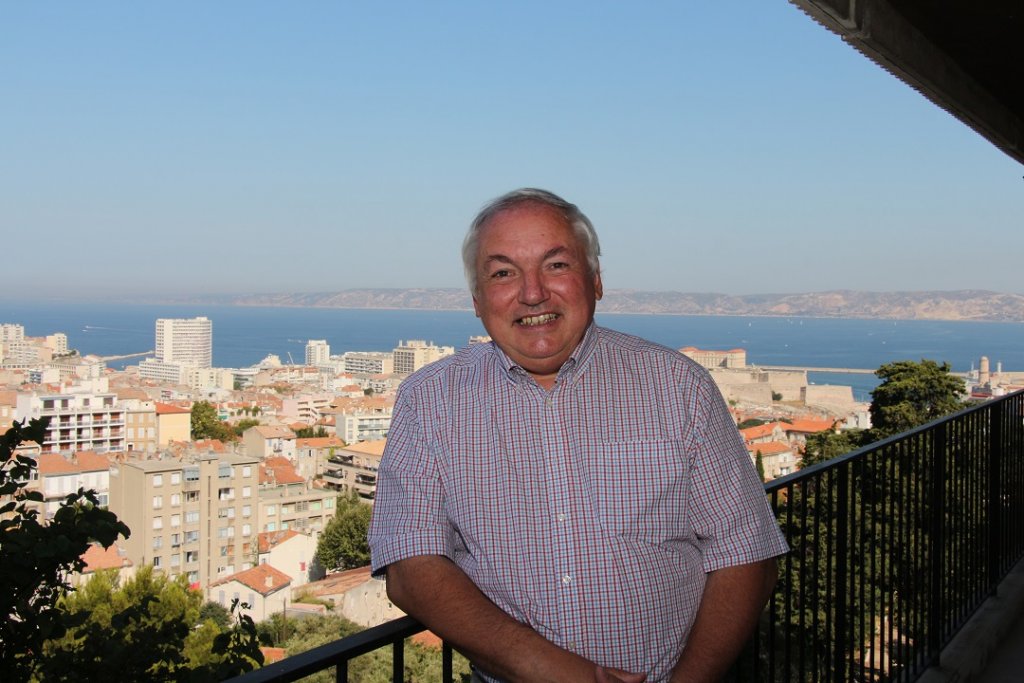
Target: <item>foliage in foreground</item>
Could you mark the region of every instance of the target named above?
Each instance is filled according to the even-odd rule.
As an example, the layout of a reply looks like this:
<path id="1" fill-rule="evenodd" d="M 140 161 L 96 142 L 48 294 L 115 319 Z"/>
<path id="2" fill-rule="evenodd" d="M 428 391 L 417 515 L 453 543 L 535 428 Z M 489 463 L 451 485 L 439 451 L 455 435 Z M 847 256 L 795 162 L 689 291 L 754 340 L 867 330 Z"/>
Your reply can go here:
<path id="1" fill-rule="evenodd" d="M 14 453 L 23 441 L 43 442 L 49 419 L 31 421 L 27 427 L 17 422 L 0 439 L 0 581 L 6 590 L 0 592 L 0 607 L 5 610 L 0 625 L 0 680 L 104 680 L 117 676 L 130 680 L 216 681 L 248 671 L 263 663 L 254 624 L 248 616 L 236 616 L 233 626 L 225 630 L 211 620 L 199 620 L 202 595 L 189 589 L 183 577 L 175 581 L 153 573 L 151 567 L 143 567 L 136 578 L 118 587 L 115 572 L 99 572 L 76 593 L 66 581 L 66 577 L 85 568 L 81 557 L 93 542 L 106 548 L 131 532 L 113 513 L 100 507 L 94 491 L 80 489 L 66 497 L 49 524 L 40 520 L 34 505 L 43 501 L 40 493 L 23 489 L 37 467 L 36 459 Z"/>
<path id="2" fill-rule="evenodd" d="M 0 517 L 0 584 L 5 589 L 0 592 L 0 680 L 25 680 L 35 668 L 44 640 L 62 637 L 67 628 L 66 615 L 57 603 L 69 589 L 65 578 L 69 573 L 81 570 L 84 566 L 81 556 L 93 541 L 107 548 L 120 537 L 127 537 L 130 531 L 114 514 L 100 507 L 94 491 L 80 489 L 66 497 L 51 522 L 39 519 L 39 511 L 33 506 L 43 501 L 42 493 L 23 489 L 37 466 L 35 459 L 14 453 L 21 443 L 29 441 L 43 443 L 49 419 L 31 420 L 28 425 L 16 422 L 0 439 Z"/>

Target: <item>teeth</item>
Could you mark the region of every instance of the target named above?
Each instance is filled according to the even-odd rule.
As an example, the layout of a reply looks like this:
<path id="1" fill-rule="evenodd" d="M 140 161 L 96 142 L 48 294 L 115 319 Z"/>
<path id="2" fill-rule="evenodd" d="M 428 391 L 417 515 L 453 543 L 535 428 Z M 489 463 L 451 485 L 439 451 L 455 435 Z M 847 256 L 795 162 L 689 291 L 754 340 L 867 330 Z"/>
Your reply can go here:
<path id="1" fill-rule="evenodd" d="M 526 326 L 533 326 L 542 324 L 553 320 L 557 318 L 557 314 L 550 313 L 536 316 L 525 317 L 519 320 L 519 324 Z"/>

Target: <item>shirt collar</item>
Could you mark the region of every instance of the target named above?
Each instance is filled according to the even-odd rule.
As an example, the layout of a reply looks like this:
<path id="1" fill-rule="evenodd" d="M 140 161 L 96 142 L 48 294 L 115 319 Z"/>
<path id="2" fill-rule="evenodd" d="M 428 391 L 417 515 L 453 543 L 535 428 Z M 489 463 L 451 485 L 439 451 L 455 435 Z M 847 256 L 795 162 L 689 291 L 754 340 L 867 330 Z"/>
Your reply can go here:
<path id="1" fill-rule="evenodd" d="M 579 343 L 559 370 L 557 374 L 556 383 L 570 379 L 584 366 L 596 347 L 598 335 L 598 329 L 595 322 L 591 321 Z M 529 373 L 519 365 L 513 361 L 509 357 L 497 344 L 492 342 L 492 346 L 502 368 L 510 379 L 517 382 L 529 377 Z"/>

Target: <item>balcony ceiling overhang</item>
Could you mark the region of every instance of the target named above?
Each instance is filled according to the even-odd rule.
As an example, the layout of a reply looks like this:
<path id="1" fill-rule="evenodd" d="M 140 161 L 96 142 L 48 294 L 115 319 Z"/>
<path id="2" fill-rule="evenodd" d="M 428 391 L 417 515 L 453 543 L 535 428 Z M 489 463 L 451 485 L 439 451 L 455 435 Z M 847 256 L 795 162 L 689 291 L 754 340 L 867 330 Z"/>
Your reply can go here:
<path id="1" fill-rule="evenodd" d="M 789 0 L 821 24 L 841 36 L 846 42 L 969 126 L 1018 162 L 1024 164 L 1024 2 L 1020 0 Z"/>

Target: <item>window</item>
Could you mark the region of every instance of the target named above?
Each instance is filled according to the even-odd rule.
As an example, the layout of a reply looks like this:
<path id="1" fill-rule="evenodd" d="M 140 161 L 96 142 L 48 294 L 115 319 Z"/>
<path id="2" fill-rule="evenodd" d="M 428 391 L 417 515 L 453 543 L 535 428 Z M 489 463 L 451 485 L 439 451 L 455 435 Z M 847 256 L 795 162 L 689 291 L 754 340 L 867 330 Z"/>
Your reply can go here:
<path id="1" fill-rule="evenodd" d="M 321 510 L 322 505 L 322 501 L 318 500 L 309 502 L 309 511 L 317 511 Z"/>
<path id="2" fill-rule="evenodd" d="M 226 538 L 228 537 L 228 533 L 229 527 L 219 527 L 218 530 L 218 537 L 221 538 Z"/>
<path id="3" fill-rule="evenodd" d="M 242 508 L 242 517 L 245 518 L 249 518 L 251 515 L 251 506 L 249 505 L 244 505 Z"/>
<path id="4" fill-rule="evenodd" d="M 177 493 L 173 493 L 170 498 L 171 506 L 174 507 L 179 507 L 181 504 L 181 495 Z"/>
<path id="5" fill-rule="evenodd" d="M 246 465 L 242 467 L 242 476 L 243 478 L 247 478 L 251 476 L 251 466 Z"/>
<path id="6" fill-rule="evenodd" d="M 171 516 L 170 524 L 172 528 L 180 527 L 181 523 L 181 517 L 178 513 Z"/>
<path id="7" fill-rule="evenodd" d="M 309 507 L 309 503 L 304 501 L 300 501 L 295 504 L 295 512 L 304 512 L 308 511 Z"/>
<path id="8" fill-rule="evenodd" d="M 156 568 L 161 568 L 162 566 L 162 558 L 159 556 L 155 556 L 153 559 L 153 567 Z"/>
<path id="9" fill-rule="evenodd" d="M 224 479 L 225 478 L 231 478 L 233 475 L 233 468 L 229 465 L 219 465 L 218 470 L 218 478 Z"/>
<path id="10" fill-rule="evenodd" d="M 190 543 L 197 542 L 199 539 L 199 531 L 187 531 L 184 536 L 185 542 Z"/>
<path id="11" fill-rule="evenodd" d="M 251 496 L 251 487 L 247 486 L 246 486 L 242 488 L 242 497 L 245 498 L 250 498 Z"/>
<path id="12" fill-rule="evenodd" d="M 173 485 L 179 485 L 181 482 L 181 472 L 175 472 L 170 475 L 170 483 Z"/>
<path id="13" fill-rule="evenodd" d="M 163 520 L 161 516 L 157 516 L 153 518 L 153 523 L 152 527 L 154 530 L 163 529 Z"/>
<path id="14" fill-rule="evenodd" d="M 170 556 L 170 567 L 179 567 L 181 563 L 181 556 L 177 554 Z"/>
<path id="15" fill-rule="evenodd" d="M 199 481 L 199 467 L 190 467 L 183 470 L 184 478 L 186 482 L 193 481 Z"/>
<path id="16" fill-rule="evenodd" d="M 152 501 L 152 505 L 153 509 L 158 509 L 162 508 L 163 500 L 162 496 L 157 495 L 153 497 Z"/>
<path id="17" fill-rule="evenodd" d="M 178 533 L 173 533 L 170 538 L 171 547 L 176 547 L 180 546 L 181 535 Z"/>
<path id="18" fill-rule="evenodd" d="M 185 520 L 186 524 L 190 524 L 199 523 L 200 515 L 198 511 L 189 511 L 185 513 Z"/>
<path id="19" fill-rule="evenodd" d="M 292 506 L 290 505 L 282 505 L 281 508 L 281 514 L 284 515 L 288 515 L 292 513 Z"/>
<path id="20" fill-rule="evenodd" d="M 242 535 L 247 537 L 251 535 L 251 525 L 249 524 L 243 524 L 242 529 Z"/>
<path id="21" fill-rule="evenodd" d="M 335 506 L 335 499 L 333 498 L 328 498 L 324 500 L 324 508 L 327 509 L 333 509 Z"/>
<path id="22" fill-rule="evenodd" d="M 185 502 L 188 503 L 199 502 L 199 491 L 186 491 L 185 494 Z"/>
<path id="23" fill-rule="evenodd" d="M 268 505 L 266 508 L 266 515 L 269 516 L 275 516 L 276 514 L 276 505 Z"/>
<path id="24" fill-rule="evenodd" d="M 158 487 L 162 486 L 162 475 L 160 474 L 155 474 L 153 477 L 153 485 L 154 487 Z"/>
<path id="25" fill-rule="evenodd" d="M 271 532 L 276 531 L 276 523 L 272 522 L 270 522 L 265 525 L 265 528 L 267 532 Z"/>
<path id="26" fill-rule="evenodd" d="M 199 551 L 186 551 L 185 556 L 185 563 L 197 562 L 199 559 Z"/>
<path id="27" fill-rule="evenodd" d="M 162 546 L 162 537 L 158 536 L 156 536 L 153 540 L 153 549 L 160 549 Z"/>

